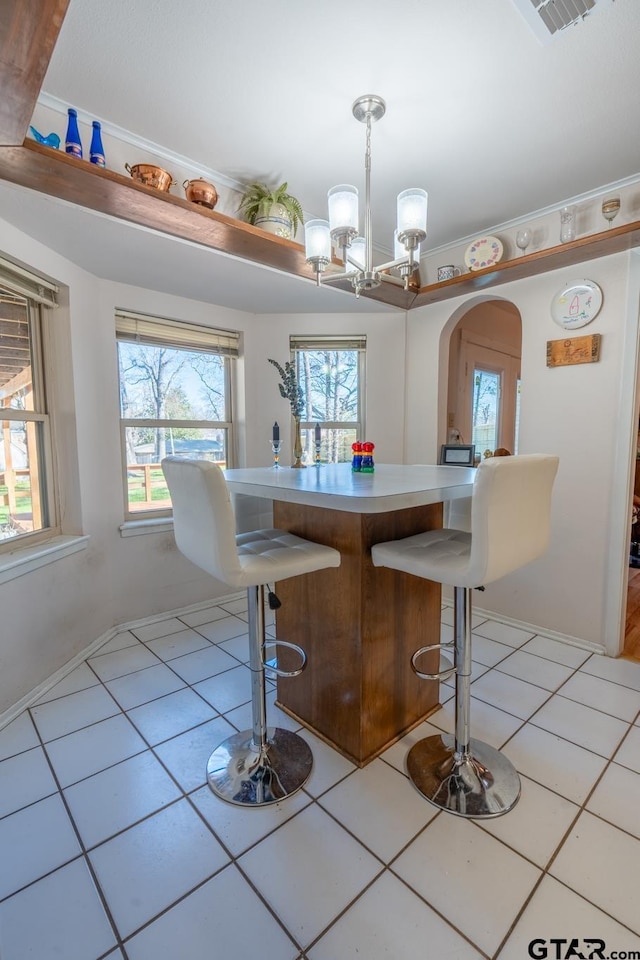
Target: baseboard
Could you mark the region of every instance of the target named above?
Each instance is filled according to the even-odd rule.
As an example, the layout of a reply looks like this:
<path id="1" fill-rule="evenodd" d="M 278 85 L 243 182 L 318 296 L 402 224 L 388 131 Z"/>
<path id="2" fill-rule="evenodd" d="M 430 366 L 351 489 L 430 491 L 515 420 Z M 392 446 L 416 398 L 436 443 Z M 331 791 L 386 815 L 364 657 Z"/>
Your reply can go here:
<path id="1" fill-rule="evenodd" d="M 89 658 L 101 647 L 120 633 L 166 619 L 173 616 L 178 616 L 196 612 L 207 607 L 231 602 L 246 597 L 245 592 L 239 592 L 178 608 L 135 620 L 125 622 L 110 628 L 97 638 L 49 677 L 0 715 L 0 731 L 26 709 L 31 706 L 54 686 L 62 680 L 78 666 Z"/>
<path id="2" fill-rule="evenodd" d="M 594 653 L 606 655 L 605 644 L 600 644 L 544 628 L 538 625 L 515 619 L 478 607 L 474 602 L 473 609 L 473 615 L 481 616 L 551 639 Z M 442 601 L 443 606 L 453 607 L 453 599 L 447 598 Z"/>
<path id="3" fill-rule="evenodd" d="M 185 607 L 177 608 L 146 617 L 121 623 L 117 626 L 116 631 L 118 633 L 157 622 L 172 617 L 193 613 L 210 606 L 227 603 L 246 597 L 246 591 L 242 591 L 231 594 L 225 595 L 189 605 Z"/>
<path id="4" fill-rule="evenodd" d="M 53 674 L 23 697 L 6 711 L 0 715 L 0 730 L 26 709 L 38 700 L 47 692 L 93 654 L 98 649 L 122 631 L 119 627 L 112 627 L 77 654 Z"/>

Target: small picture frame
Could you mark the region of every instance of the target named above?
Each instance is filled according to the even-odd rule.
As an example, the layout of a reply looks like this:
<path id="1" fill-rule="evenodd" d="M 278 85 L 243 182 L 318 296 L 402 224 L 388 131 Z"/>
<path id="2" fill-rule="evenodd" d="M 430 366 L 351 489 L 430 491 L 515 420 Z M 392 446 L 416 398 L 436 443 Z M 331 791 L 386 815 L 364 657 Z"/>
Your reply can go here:
<path id="1" fill-rule="evenodd" d="M 464 445 L 466 444 L 459 444 L 451 445 L 443 444 L 441 447 L 439 463 L 442 465 L 451 465 L 469 467 L 474 467 L 475 444 Z"/>

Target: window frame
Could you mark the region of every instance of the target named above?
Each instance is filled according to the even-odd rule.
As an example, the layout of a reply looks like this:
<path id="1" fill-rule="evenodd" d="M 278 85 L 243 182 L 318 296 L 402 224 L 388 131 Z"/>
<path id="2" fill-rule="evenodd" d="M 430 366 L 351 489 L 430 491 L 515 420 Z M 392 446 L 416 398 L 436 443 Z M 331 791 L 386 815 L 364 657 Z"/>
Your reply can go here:
<path id="1" fill-rule="evenodd" d="M 24 410 L 8 407 L 0 407 L 0 419 L 4 422 L 15 422 L 34 423 L 39 425 L 36 441 L 37 453 L 37 489 L 41 506 L 42 524 L 38 529 L 0 540 L 0 555 L 4 555 L 48 541 L 61 533 L 58 504 L 56 463 L 54 455 L 53 431 L 54 427 L 49 407 L 47 385 L 47 352 L 45 347 L 44 322 L 44 306 L 56 306 L 55 298 L 58 288 L 44 280 L 47 296 L 41 294 L 42 287 L 31 289 L 30 283 L 24 282 L 19 272 L 14 283 L 6 261 L 0 260 L 0 286 L 25 301 L 30 353 L 31 378 L 33 401 L 33 410 Z M 35 275 L 23 271 L 24 277 L 39 283 Z"/>
<path id="2" fill-rule="evenodd" d="M 299 380 L 299 354 L 306 352 L 327 352 L 354 351 L 358 352 L 357 375 L 357 420 L 344 421 L 322 420 L 300 420 L 300 431 L 313 431 L 318 422 L 322 432 L 332 430 L 355 430 L 356 440 L 365 440 L 366 433 L 366 335 L 337 335 L 290 335 L 290 346 L 291 356 Z"/>
<path id="3" fill-rule="evenodd" d="M 238 357 L 240 335 L 236 333 L 151 315 L 136 314 L 125 310 L 116 310 L 116 346 L 118 369 L 118 391 L 120 395 L 119 342 L 135 343 L 138 338 L 130 332 L 136 327 L 158 331 L 158 338 L 154 339 L 153 334 L 139 338 L 140 346 L 161 347 L 193 353 L 214 354 L 223 359 L 226 420 L 124 418 L 119 403 L 119 427 L 121 454 L 121 476 L 123 492 L 124 518 L 126 524 L 171 518 L 173 514 L 172 507 L 165 507 L 131 510 L 129 497 L 126 431 L 132 427 L 215 430 L 224 430 L 226 435 L 226 465 L 231 468 L 235 461 L 234 414 L 233 400 L 236 380 L 235 364 L 230 361 Z M 198 347 L 197 339 L 199 331 L 202 335 L 201 342 L 220 340 L 220 349 Z M 166 328 L 166 337 L 162 340 L 160 328 Z"/>
<path id="4" fill-rule="evenodd" d="M 512 451 L 517 449 L 516 423 L 517 399 L 517 386 L 520 379 L 520 358 L 508 345 L 473 334 L 462 334 L 459 356 L 459 374 L 458 381 L 460 420 L 462 436 L 473 442 L 472 417 L 474 382 L 474 370 L 479 368 L 497 376 L 499 381 L 498 410 L 498 420 L 496 424 L 497 446 L 502 446 Z M 476 445 L 476 458 L 480 449 Z"/>

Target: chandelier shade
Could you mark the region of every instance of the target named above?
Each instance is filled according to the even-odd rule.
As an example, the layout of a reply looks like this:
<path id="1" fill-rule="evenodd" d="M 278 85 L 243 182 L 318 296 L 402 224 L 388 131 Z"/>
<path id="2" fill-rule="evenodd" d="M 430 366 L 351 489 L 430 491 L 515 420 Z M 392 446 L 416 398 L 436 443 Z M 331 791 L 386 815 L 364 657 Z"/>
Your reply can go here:
<path id="1" fill-rule="evenodd" d="M 327 265 L 331 260 L 331 238 L 329 221 L 321 219 L 311 219 L 305 225 L 305 254 L 308 261 L 316 261 Z"/>
<path id="2" fill-rule="evenodd" d="M 397 225 L 398 237 L 402 241 L 403 236 L 410 236 L 419 242 L 426 237 L 427 210 L 428 196 L 426 191 L 416 188 L 403 190 L 397 197 Z"/>
<path id="3" fill-rule="evenodd" d="M 400 285 L 407 289 L 412 276 L 419 266 L 420 244 L 427 236 L 427 192 L 419 187 L 403 190 L 397 197 L 397 226 L 394 236 L 394 259 L 374 268 L 372 264 L 372 239 L 370 182 L 371 162 L 371 125 L 385 115 L 386 107 L 384 100 L 376 95 L 367 95 L 358 98 L 352 105 L 352 112 L 355 118 L 366 126 L 364 232 L 359 234 L 359 196 L 357 187 L 347 184 L 336 185 L 328 191 L 329 220 L 309 220 L 305 226 L 305 254 L 307 261 L 315 269 L 317 285 L 331 283 L 348 277 L 357 297 L 363 291 L 371 290 L 384 282 Z M 343 270 L 325 272 L 331 264 L 332 243 L 339 250 L 343 265 Z"/>
<path id="4" fill-rule="evenodd" d="M 366 247 L 365 238 L 361 236 L 357 236 L 352 240 L 348 256 L 350 262 L 352 266 L 351 269 L 355 269 L 364 270 L 366 265 Z"/>
<path id="5" fill-rule="evenodd" d="M 345 184 L 332 187 L 328 192 L 329 223 L 332 237 L 340 237 L 345 234 L 358 235 L 358 191 L 356 187 Z"/>

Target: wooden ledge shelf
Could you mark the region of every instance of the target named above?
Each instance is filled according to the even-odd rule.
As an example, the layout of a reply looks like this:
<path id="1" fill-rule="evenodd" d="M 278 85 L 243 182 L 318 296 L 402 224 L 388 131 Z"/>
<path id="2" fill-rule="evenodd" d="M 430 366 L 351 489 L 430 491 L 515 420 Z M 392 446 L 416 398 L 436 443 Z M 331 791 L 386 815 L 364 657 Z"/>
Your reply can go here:
<path id="1" fill-rule="evenodd" d="M 21 146 L 0 146 L 0 178 L 37 191 L 104 214 L 202 245 L 221 252 L 315 282 L 315 271 L 306 263 L 304 247 L 300 244 L 268 233 L 247 223 L 137 182 L 130 177 L 102 168 L 26 139 Z M 400 287 L 384 285 L 371 293 L 378 300 L 407 310 L 415 295 L 415 291 L 406 292 Z"/>
<path id="2" fill-rule="evenodd" d="M 303 245 L 270 234 L 239 220 L 194 204 L 187 200 L 143 185 L 125 176 L 80 160 L 27 139 L 20 146 L 0 146 L 0 178 L 104 214 L 202 245 L 221 252 L 315 282 L 315 273 L 306 262 Z M 463 274 L 450 280 L 407 291 L 400 287 L 384 284 L 363 296 L 407 310 L 456 297 L 485 291 L 499 285 L 630 249 L 640 245 L 640 220 L 520 257 L 482 270 Z"/>
<path id="3" fill-rule="evenodd" d="M 459 296 L 480 292 L 498 285 L 574 265 L 584 261 L 614 254 L 640 245 L 640 220 L 614 228 L 610 228 L 600 233 L 589 235 L 568 243 L 520 256 L 514 260 L 504 261 L 485 269 L 466 273 L 447 281 L 421 287 L 411 305 L 412 308 L 426 305 Z"/>
<path id="4" fill-rule="evenodd" d="M 251 225 L 140 183 L 127 176 L 94 165 L 28 139 L 20 146 L 0 146 L 0 177 L 26 187 L 108 215 L 223 251 L 231 255 L 254 261 L 313 279 L 315 275 L 306 263 L 302 245 L 269 234 Z"/>
<path id="5" fill-rule="evenodd" d="M 301 244 L 275 237 L 245 223 L 139 184 L 131 179 L 42 146 L 28 138 L 22 142 L 70 0 L 5 0 L 0 21 L 0 132 L 0 178 L 128 222 L 130 222 L 315 282 L 315 275 L 306 262 Z M 384 284 L 363 296 L 407 310 L 448 299 L 490 289 L 495 286 L 640 246 L 640 221 L 528 255 L 440 283 L 422 287 L 417 291 Z"/>

